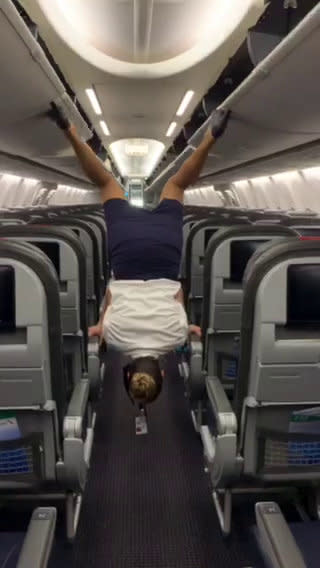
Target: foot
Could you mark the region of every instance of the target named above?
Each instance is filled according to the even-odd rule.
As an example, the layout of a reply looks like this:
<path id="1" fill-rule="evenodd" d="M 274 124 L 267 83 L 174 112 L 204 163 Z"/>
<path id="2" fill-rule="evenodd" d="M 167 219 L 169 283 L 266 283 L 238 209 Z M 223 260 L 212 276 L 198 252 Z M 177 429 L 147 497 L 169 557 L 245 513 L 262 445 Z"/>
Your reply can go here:
<path id="1" fill-rule="evenodd" d="M 57 105 L 55 102 L 51 102 L 51 107 L 47 114 L 48 114 L 49 118 L 51 118 L 61 130 L 67 131 L 70 129 L 71 125 L 70 121 L 61 105 Z"/>
<path id="2" fill-rule="evenodd" d="M 227 126 L 230 116 L 231 112 L 226 110 L 220 109 L 221 110 L 216 110 L 212 113 L 211 117 L 210 126 L 210 130 L 212 137 L 216 140 L 222 136 Z"/>

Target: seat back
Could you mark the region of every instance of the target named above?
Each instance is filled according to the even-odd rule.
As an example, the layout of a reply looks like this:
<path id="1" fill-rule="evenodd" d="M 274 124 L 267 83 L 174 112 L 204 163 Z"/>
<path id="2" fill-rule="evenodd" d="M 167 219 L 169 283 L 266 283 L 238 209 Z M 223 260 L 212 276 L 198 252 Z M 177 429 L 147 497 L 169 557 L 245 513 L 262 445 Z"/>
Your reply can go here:
<path id="1" fill-rule="evenodd" d="M 186 247 L 189 234 L 194 225 L 204 219 L 201 215 L 189 215 L 184 218 L 183 227 L 183 245 L 181 258 L 180 273 L 180 277 L 184 282 L 187 276 L 186 271 Z"/>
<path id="2" fill-rule="evenodd" d="M 186 293 L 188 301 L 188 309 L 190 321 L 195 324 L 200 323 L 201 318 L 203 294 L 203 276 L 205 252 L 211 237 L 222 227 L 236 224 L 233 217 L 229 217 L 224 218 L 222 216 L 210 218 L 197 222 L 190 231 L 186 243 L 185 253 L 186 273 Z M 250 223 L 244 219 L 240 223 L 246 224 Z"/>
<path id="3" fill-rule="evenodd" d="M 320 342 L 320 241 L 290 239 L 266 247 L 262 253 L 253 257 L 246 271 L 241 330 L 240 368 L 235 395 L 235 409 L 241 430 L 239 437 L 239 451 L 244 457 L 244 473 L 269 481 L 298 481 L 307 483 L 320 480 L 320 377 L 319 364 Z"/>
<path id="4" fill-rule="evenodd" d="M 79 240 L 75 235 L 62 228 L 51 227 L 50 225 L 44 226 L 22 225 L 24 226 L 12 226 L 0 227 L 0 236 L 6 238 L 13 238 L 16 240 L 26 241 L 36 246 L 46 254 L 53 264 L 56 270 L 59 281 L 59 290 L 60 296 L 62 328 L 64 333 L 78 333 L 80 329 L 84 331 L 83 326 L 87 324 L 86 310 L 81 310 L 81 306 L 85 305 L 86 291 L 86 284 L 85 279 L 86 275 L 85 254 L 84 248 Z"/>
<path id="5" fill-rule="evenodd" d="M 312 237 L 316 236 L 320 236 L 320 217 L 297 217 L 295 218 L 288 218 L 286 224 L 296 230 L 300 235 Z"/>
<path id="6" fill-rule="evenodd" d="M 87 371 L 87 352 L 88 348 L 86 288 L 86 262 L 84 249 L 79 239 L 71 232 L 60 227 L 29 225 L 13 227 L 0 227 L 0 236 L 26 241 L 36 246 L 46 254 L 55 267 L 59 281 L 59 287 L 62 329 L 64 337 L 64 352 L 67 356 L 69 384 L 71 388 L 79 379 L 83 371 Z"/>
<path id="7" fill-rule="evenodd" d="M 226 389 L 233 390 L 235 380 L 237 376 L 239 343 L 240 335 L 243 288 L 242 280 L 248 262 L 253 253 L 266 242 L 280 238 L 297 237 L 296 233 L 289 228 L 276 225 L 253 226 L 236 226 L 219 230 L 210 241 L 205 257 L 204 270 L 204 296 L 202 326 L 202 332 L 205 344 L 204 353 L 204 366 L 210 376 L 218 376 Z"/>
<path id="8" fill-rule="evenodd" d="M 107 235 L 106 226 L 104 221 L 100 217 L 93 214 L 82 214 L 80 219 L 86 220 L 91 223 L 92 228 L 94 228 L 97 237 L 99 249 L 99 264 L 101 276 L 102 295 L 104 295 L 106 285 L 108 281 L 109 275 L 109 263 L 108 258 Z"/>
<path id="9" fill-rule="evenodd" d="M 98 311 L 101 300 L 100 273 L 99 262 L 98 244 L 96 235 L 94 231 L 87 222 L 76 219 L 74 220 L 67 217 L 65 219 L 59 218 L 50 219 L 48 224 L 55 226 L 55 225 L 62 226 L 77 235 L 84 247 L 86 253 L 87 273 L 87 298 L 89 310 L 88 311 L 88 319 L 90 325 L 95 324 L 98 318 Z M 43 224 L 43 220 L 37 220 L 37 224 Z"/>
<path id="10" fill-rule="evenodd" d="M 97 297 L 99 302 L 101 303 L 102 298 L 104 294 L 105 288 L 105 282 L 103 269 L 104 263 L 104 257 L 102 247 L 102 239 L 100 227 L 93 219 L 89 219 L 87 216 L 81 215 L 81 220 L 89 225 L 89 226 L 93 231 L 95 235 L 96 239 L 97 247 L 97 267 L 95 267 L 95 279 L 97 279 L 97 284 L 94 285 L 98 287 L 99 294 Z"/>

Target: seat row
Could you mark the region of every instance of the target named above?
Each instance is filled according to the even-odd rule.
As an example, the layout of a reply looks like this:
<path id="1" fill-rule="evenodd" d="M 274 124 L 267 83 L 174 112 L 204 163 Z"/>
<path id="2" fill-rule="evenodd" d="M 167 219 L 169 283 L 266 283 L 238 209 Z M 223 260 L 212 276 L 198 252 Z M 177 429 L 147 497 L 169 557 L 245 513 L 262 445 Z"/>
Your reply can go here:
<path id="1" fill-rule="evenodd" d="M 97 322 L 100 304 L 109 278 L 105 224 L 98 208 L 82 206 L 40 210 L 0 212 L 0 414 L 0 499 L 8 503 L 30 501 L 64 505 L 67 537 L 72 542 L 76 533 L 83 493 L 85 489 L 94 435 L 96 405 L 102 386 L 98 340 L 88 338 L 88 325 Z M 35 512 L 34 520 L 47 520 L 44 536 L 49 550 L 55 523 L 55 510 L 49 507 L 47 519 L 45 510 Z M 35 528 L 39 531 L 41 523 L 32 522 L 26 546 L 29 551 Z"/>
<path id="2" fill-rule="evenodd" d="M 283 216 L 275 222 L 253 222 L 249 215 L 240 219 L 238 210 L 221 214 L 212 211 L 206 219 L 195 219 L 186 240 L 183 276 L 190 321 L 202 325 L 202 341 L 193 337 L 180 365 L 195 427 L 201 438 L 205 463 L 211 481 L 213 500 L 223 533 L 230 534 L 233 498 L 238 493 L 274 493 L 288 489 L 299 492 L 303 487 L 314 504 L 319 503 L 320 465 L 320 382 L 319 369 L 320 337 L 320 219 L 316 216 Z"/>

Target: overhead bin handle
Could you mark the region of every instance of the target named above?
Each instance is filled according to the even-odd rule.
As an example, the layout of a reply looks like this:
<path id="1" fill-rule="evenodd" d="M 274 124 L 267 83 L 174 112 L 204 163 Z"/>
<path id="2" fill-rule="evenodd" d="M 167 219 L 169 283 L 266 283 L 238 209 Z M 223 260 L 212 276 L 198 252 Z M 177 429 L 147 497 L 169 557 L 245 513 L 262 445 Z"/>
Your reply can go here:
<path id="1" fill-rule="evenodd" d="M 68 118 L 75 126 L 78 132 L 83 139 L 86 140 L 90 139 L 92 136 L 92 132 L 85 121 L 80 114 L 77 108 L 70 98 L 67 92 L 64 92 L 61 96 L 53 101 L 55 105 L 59 106 Z"/>

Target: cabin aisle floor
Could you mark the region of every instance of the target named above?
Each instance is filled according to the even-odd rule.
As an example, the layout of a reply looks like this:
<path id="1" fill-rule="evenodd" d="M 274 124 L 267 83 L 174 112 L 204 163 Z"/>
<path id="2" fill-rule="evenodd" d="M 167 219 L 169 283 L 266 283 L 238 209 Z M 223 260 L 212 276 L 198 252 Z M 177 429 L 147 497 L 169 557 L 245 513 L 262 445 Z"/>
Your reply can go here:
<path id="1" fill-rule="evenodd" d="M 231 537 L 227 540 L 222 538 L 212 501 L 207 477 L 203 470 L 201 442 L 194 431 L 184 394 L 183 382 L 179 376 L 175 355 L 168 357 L 165 382 L 161 398 L 149 409 L 149 435 L 136 436 L 134 425 L 134 412 L 123 388 L 121 358 L 114 353 L 108 354 L 104 393 L 98 412 L 92 463 L 77 536 L 73 550 L 57 545 L 49 568 L 90 568 L 231 568 L 260 567 L 259 554 L 246 522 L 241 522 L 240 511 L 235 510 L 235 526 Z"/>

